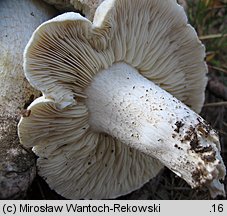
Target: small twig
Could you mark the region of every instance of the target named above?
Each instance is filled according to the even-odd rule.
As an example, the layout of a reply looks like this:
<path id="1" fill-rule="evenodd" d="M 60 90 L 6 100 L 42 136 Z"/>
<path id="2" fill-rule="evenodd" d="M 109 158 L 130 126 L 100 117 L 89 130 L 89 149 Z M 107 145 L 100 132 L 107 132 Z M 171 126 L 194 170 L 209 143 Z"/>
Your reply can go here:
<path id="1" fill-rule="evenodd" d="M 208 65 L 209 68 L 222 72 L 226 74 L 227 74 L 227 70 L 225 70 L 225 69 L 214 66 Z"/>
<path id="2" fill-rule="evenodd" d="M 227 123 L 224 121 L 221 123 L 226 127 L 227 127 Z"/>
<path id="3" fill-rule="evenodd" d="M 186 190 L 191 191 L 192 189 L 188 187 L 169 187 L 166 189 L 175 190 Z"/>
<path id="4" fill-rule="evenodd" d="M 227 133 L 222 130 L 218 130 L 219 134 L 226 135 L 227 135 Z"/>
<path id="5" fill-rule="evenodd" d="M 218 38 L 222 38 L 227 37 L 227 34 L 223 34 L 219 33 L 221 34 L 215 34 L 207 35 L 199 36 L 199 39 L 202 40 L 214 39 Z"/>
<path id="6" fill-rule="evenodd" d="M 208 103 L 204 104 L 203 108 L 204 107 L 212 107 L 223 106 L 227 106 L 227 101 L 222 101 L 224 102 L 220 102 Z"/>
<path id="7" fill-rule="evenodd" d="M 219 6 L 214 6 L 210 8 L 207 9 L 209 10 L 217 10 L 222 9 L 227 7 L 223 5 Z"/>

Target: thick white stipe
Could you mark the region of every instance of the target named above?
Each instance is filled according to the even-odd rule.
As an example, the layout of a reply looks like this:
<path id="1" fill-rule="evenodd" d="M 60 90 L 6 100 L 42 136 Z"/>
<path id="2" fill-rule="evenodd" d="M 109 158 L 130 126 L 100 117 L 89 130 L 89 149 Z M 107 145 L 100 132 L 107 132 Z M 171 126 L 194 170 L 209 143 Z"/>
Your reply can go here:
<path id="1" fill-rule="evenodd" d="M 139 74 L 137 70 L 125 63 L 116 63 L 107 70 L 104 70 L 96 75 L 86 91 L 88 97 L 86 103 L 90 112 L 90 117 L 89 121 L 90 125 L 94 131 L 106 133 L 120 140 L 131 147 L 137 149 L 146 154 L 158 159 L 166 166 L 189 183 L 193 187 L 198 187 L 206 185 L 209 189 L 213 197 L 218 194 L 225 195 L 224 186 L 218 181 L 225 176 L 225 167 L 219 153 L 219 139 L 215 132 L 202 118 L 173 96 Z"/>

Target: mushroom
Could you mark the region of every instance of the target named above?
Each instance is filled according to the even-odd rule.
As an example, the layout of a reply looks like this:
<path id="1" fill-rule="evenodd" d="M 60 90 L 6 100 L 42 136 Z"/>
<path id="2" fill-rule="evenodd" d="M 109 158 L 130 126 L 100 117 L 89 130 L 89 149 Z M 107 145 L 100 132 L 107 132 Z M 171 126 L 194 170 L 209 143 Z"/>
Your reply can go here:
<path id="1" fill-rule="evenodd" d="M 25 75 L 32 86 L 42 92 L 43 96 L 35 100 L 28 108 L 30 113 L 29 117 L 22 117 L 18 126 L 18 131 L 21 143 L 27 147 L 33 147 L 33 151 L 38 155 L 38 162 L 39 173 L 55 191 L 67 198 L 76 199 L 82 198 L 93 199 L 113 198 L 130 192 L 140 187 L 156 175 L 164 165 L 182 178 L 193 188 L 198 187 L 208 187 L 212 197 L 225 194 L 223 185 L 218 181 L 225 177 L 225 168 L 220 153 L 220 146 L 217 133 L 196 112 L 200 112 L 204 99 L 204 91 L 207 81 L 206 75 L 207 67 L 204 61 L 205 53 L 204 47 L 198 39 L 195 31 L 187 22 L 187 18 L 182 7 L 172 0 L 160 1 L 152 0 L 106 0 L 96 10 L 93 23 L 77 13 L 71 12 L 60 15 L 40 25 L 33 34 L 24 52 L 24 67 Z"/>
<path id="2" fill-rule="evenodd" d="M 86 18 L 90 19 L 88 20 L 93 20 L 95 12 L 95 11 L 97 8 L 104 0 L 43 0 L 49 4 L 54 5 L 56 8 L 62 12 L 73 11 L 80 12 L 84 14 Z M 186 11 L 187 7 L 187 4 L 185 0 L 177 0 L 178 4 L 180 4 Z M 177 1 L 175 0 L 174 0 L 172 1 Z"/>
<path id="3" fill-rule="evenodd" d="M 55 9 L 45 3 L 38 0 L 13 0 L 9 1 L 0 1 L 0 24 L 1 28 L 0 35 L 0 199 L 5 199 L 22 198 L 25 194 L 33 179 L 36 173 L 35 158 L 33 153 L 24 149 L 20 144 L 17 134 L 17 125 L 21 114 L 26 115 L 29 114 L 23 111 L 31 99 L 39 96 L 40 92 L 31 87 L 31 86 L 25 78 L 22 65 L 23 61 L 23 51 L 33 32 L 40 24 L 56 15 Z"/>

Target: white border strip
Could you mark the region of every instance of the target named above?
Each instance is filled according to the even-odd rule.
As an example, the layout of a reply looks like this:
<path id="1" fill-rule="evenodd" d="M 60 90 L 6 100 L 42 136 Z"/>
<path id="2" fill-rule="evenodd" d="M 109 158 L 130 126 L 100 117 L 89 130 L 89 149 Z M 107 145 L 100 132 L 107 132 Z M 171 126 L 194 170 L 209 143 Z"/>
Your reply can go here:
<path id="1" fill-rule="evenodd" d="M 48 200 L 0 200 L 0 216 L 6 215 L 25 216 L 27 215 L 38 216 L 52 215 L 57 216 L 70 216 L 75 215 L 79 216 L 100 215 L 98 216 L 104 215 L 106 216 L 107 214 L 120 216 L 137 215 L 152 215 L 169 216 L 167 215 L 176 216 L 180 216 L 189 215 L 193 216 L 202 215 L 206 215 L 210 216 L 215 215 L 227 215 L 227 200 L 213 200 L 201 201 L 197 200 L 191 201 L 169 201 L 137 200 Z"/>

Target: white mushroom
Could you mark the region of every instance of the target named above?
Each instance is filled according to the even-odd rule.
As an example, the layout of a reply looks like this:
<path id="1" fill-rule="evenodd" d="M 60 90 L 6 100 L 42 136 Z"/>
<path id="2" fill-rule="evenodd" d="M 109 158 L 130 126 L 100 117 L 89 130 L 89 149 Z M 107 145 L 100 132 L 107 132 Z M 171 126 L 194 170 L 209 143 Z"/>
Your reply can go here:
<path id="1" fill-rule="evenodd" d="M 204 99 L 204 91 L 207 80 L 206 76 L 207 68 L 204 59 L 205 54 L 204 47 L 198 39 L 194 29 L 187 23 L 187 19 L 183 9 L 172 0 L 159 1 L 155 0 L 106 0 L 97 8 L 93 23 L 76 13 L 66 13 L 44 23 L 35 31 L 24 52 L 24 67 L 26 77 L 33 86 L 42 92 L 43 96 L 33 102 L 28 109 L 31 113 L 29 117 L 22 118 L 18 126 L 21 143 L 27 147 L 33 147 L 33 151 L 39 156 L 38 162 L 39 172 L 46 180 L 51 188 L 67 198 L 113 198 L 127 193 L 140 187 L 146 182 L 157 174 L 164 165 L 188 182 L 193 188 L 207 186 L 214 198 L 217 194 L 225 195 L 223 185 L 218 181 L 225 177 L 225 167 L 221 157 L 218 137 L 216 133 L 196 112 L 200 112 Z"/>
<path id="2" fill-rule="evenodd" d="M 24 107 L 31 99 L 40 95 L 40 92 L 31 87 L 25 78 L 22 65 L 23 61 L 23 51 L 33 32 L 41 23 L 51 18 L 56 14 L 54 9 L 50 6 L 37 0 L 19 0 L 21 1 L 14 0 L 6 1 L 0 1 L 0 24 L 1 28 L 0 35 L 0 199 L 5 199 L 22 197 L 27 190 L 35 175 L 35 159 L 32 153 L 24 150 L 19 144 L 19 140 L 17 134 L 17 126 L 20 114 L 24 109 Z"/>

